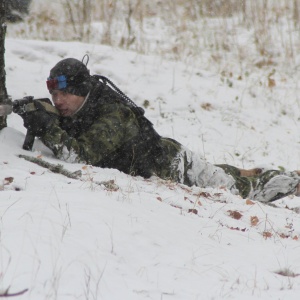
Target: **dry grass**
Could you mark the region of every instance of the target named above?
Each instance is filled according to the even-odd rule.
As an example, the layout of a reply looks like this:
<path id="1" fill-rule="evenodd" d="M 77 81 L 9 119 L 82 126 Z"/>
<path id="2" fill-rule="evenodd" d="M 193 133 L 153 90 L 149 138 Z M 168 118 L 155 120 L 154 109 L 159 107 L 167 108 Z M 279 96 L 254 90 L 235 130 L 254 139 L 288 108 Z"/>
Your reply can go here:
<path id="1" fill-rule="evenodd" d="M 212 61 L 219 63 L 226 61 L 231 53 L 243 63 L 254 64 L 260 68 L 281 63 L 292 67 L 296 61 L 299 45 L 299 0 L 185 0 L 120 0 L 116 1 L 108 0 L 65 0 L 49 1 L 33 0 L 31 8 L 31 14 L 22 26 L 10 25 L 8 29 L 8 36 L 12 36 L 50 40 L 78 40 L 86 42 L 101 43 L 129 49 L 147 54 L 156 53 L 168 58 L 184 60 L 188 63 L 197 59 L 207 62 Z M 203 54 L 203 49 L 209 50 L 209 54 Z"/>

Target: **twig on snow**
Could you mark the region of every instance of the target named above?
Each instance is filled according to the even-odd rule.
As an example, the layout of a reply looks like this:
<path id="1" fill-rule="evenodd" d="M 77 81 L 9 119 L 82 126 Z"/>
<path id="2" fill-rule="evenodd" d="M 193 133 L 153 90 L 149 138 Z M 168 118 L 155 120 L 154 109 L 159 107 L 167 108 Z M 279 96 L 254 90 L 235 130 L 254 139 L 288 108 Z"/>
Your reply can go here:
<path id="1" fill-rule="evenodd" d="M 9 293 L 9 286 L 5 291 L 1 292 L 0 293 L 0 297 L 13 297 L 22 295 L 28 291 L 28 289 L 25 289 L 19 292 L 13 293 Z"/>
<path id="2" fill-rule="evenodd" d="M 81 171 L 79 170 L 75 172 L 72 173 L 65 169 L 64 168 L 61 164 L 52 164 L 45 161 L 40 158 L 37 158 L 25 155 L 19 155 L 19 157 L 24 159 L 28 161 L 39 165 L 40 166 L 48 169 L 54 173 L 58 173 L 63 175 L 69 178 L 76 179 L 78 179 L 81 175 Z"/>
<path id="3" fill-rule="evenodd" d="M 74 172 L 71 172 L 67 170 L 60 164 L 52 164 L 43 160 L 44 159 L 38 158 L 37 158 L 25 155 L 18 155 L 19 158 L 22 158 L 28 161 L 36 164 L 40 166 L 48 169 L 54 173 L 58 173 L 69 178 L 84 181 L 82 178 L 80 178 L 82 174 L 81 170 L 78 170 Z M 104 186 L 107 190 L 112 191 L 116 191 L 120 188 L 114 182 L 114 180 L 109 180 L 107 181 L 103 181 L 99 182 L 97 181 L 93 181 L 93 183 Z"/>

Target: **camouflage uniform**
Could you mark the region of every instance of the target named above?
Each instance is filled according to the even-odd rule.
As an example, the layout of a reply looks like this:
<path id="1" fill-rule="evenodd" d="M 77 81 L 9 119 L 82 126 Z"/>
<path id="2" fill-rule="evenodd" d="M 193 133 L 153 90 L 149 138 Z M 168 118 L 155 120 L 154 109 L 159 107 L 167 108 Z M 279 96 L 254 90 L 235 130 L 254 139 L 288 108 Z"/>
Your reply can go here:
<path id="1" fill-rule="evenodd" d="M 175 140 L 161 137 L 157 134 L 149 120 L 144 117 L 142 109 L 125 100 L 121 95 L 96 78 L 92 79 L 93 87 L 81 109 L 73 117 L 62 117 L 54 123 L 42 138 L 43 143 L 52 150 L 55 156 L 69 162 L 80 162 L 104 168 L 114 168 L 128 174 L 148 178 L 153 175 L 163 178 L 186 184 L 190 186 L 195 185 L 202 187 L 218 187 L 223 186 L 229 189 L 234 193 L 239 194 L 244 198 L 249 197 L 262 201 L 272 201 L 294 192 L 296 186 L 299 182 L 299 176 L 293 173 L 282 173 L 278 171 L 269 171 L 255 177 L 241 177 L 237 168 L 226 165 L 213 165 L 208 163 L 199 156 L 185 148 Z M 269 187 L 266 192 L 265 188 L 272 179 L 281 178 L 287 179 L 285 186 Z M 273 192 L 269 193 L 270 188 Z"/>

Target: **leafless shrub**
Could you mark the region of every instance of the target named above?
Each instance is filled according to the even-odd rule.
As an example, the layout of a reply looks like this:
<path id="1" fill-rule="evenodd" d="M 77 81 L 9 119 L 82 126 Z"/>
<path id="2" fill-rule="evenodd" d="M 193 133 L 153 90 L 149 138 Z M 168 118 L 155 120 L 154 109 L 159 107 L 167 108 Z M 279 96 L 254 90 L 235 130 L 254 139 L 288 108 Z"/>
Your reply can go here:
<path id="1" fill-rule="evenodd" d="M 93 0 L 62 0 L 63 7 L 66 17 L 66 23 L 71 25 L 73 30 L 75 39 L 89 41 L 91 30 L 92 11 L 93 7 Z"/>
<path id="2" fill-rule="evenodd" d="M 111 45 L 121 47 L 148 54 L 155 53 L 173 59 L 192 61 L 196 58 L 211 61 L 226 62 L 228 52 L 236 56 L 242 61 L 252 62 L 259 56 L 261 60 L 268 61 L 280 60 L 284 65 L 293 65 L 300 44 L 298 31 L 299 23 L 299 0 L 290 1 L 286 0 L 271 1 L 267 0 L 156 0 L 69 0 L 51 1 L 33 0 L 30 15 L 22 27 L 15 26 L 15 31 L 9 28 L 8 34 L 50 40 L 77 40 Z M 211 57 L 201 58 L 202 49 L 209 50 Z M 241 33 L 246 37 L 246 41 L 239 38 Z"/>

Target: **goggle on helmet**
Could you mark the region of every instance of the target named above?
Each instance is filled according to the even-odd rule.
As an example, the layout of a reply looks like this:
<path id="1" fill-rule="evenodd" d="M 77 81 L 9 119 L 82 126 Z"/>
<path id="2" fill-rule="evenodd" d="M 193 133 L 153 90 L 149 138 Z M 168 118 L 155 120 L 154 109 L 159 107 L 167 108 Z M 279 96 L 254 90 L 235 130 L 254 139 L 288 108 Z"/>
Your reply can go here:
<path id="1" fill-rule="evenodd" d="M 67 83 L 67 79 L 65 75 L 61 75 L 54 78 L 52 78 L 48 77 L 47 82 L 46 80 L 47 87 L 51 94 L 52 89 L 53 90 L 61 90 L 67 88 L 68 84 Z"/>

